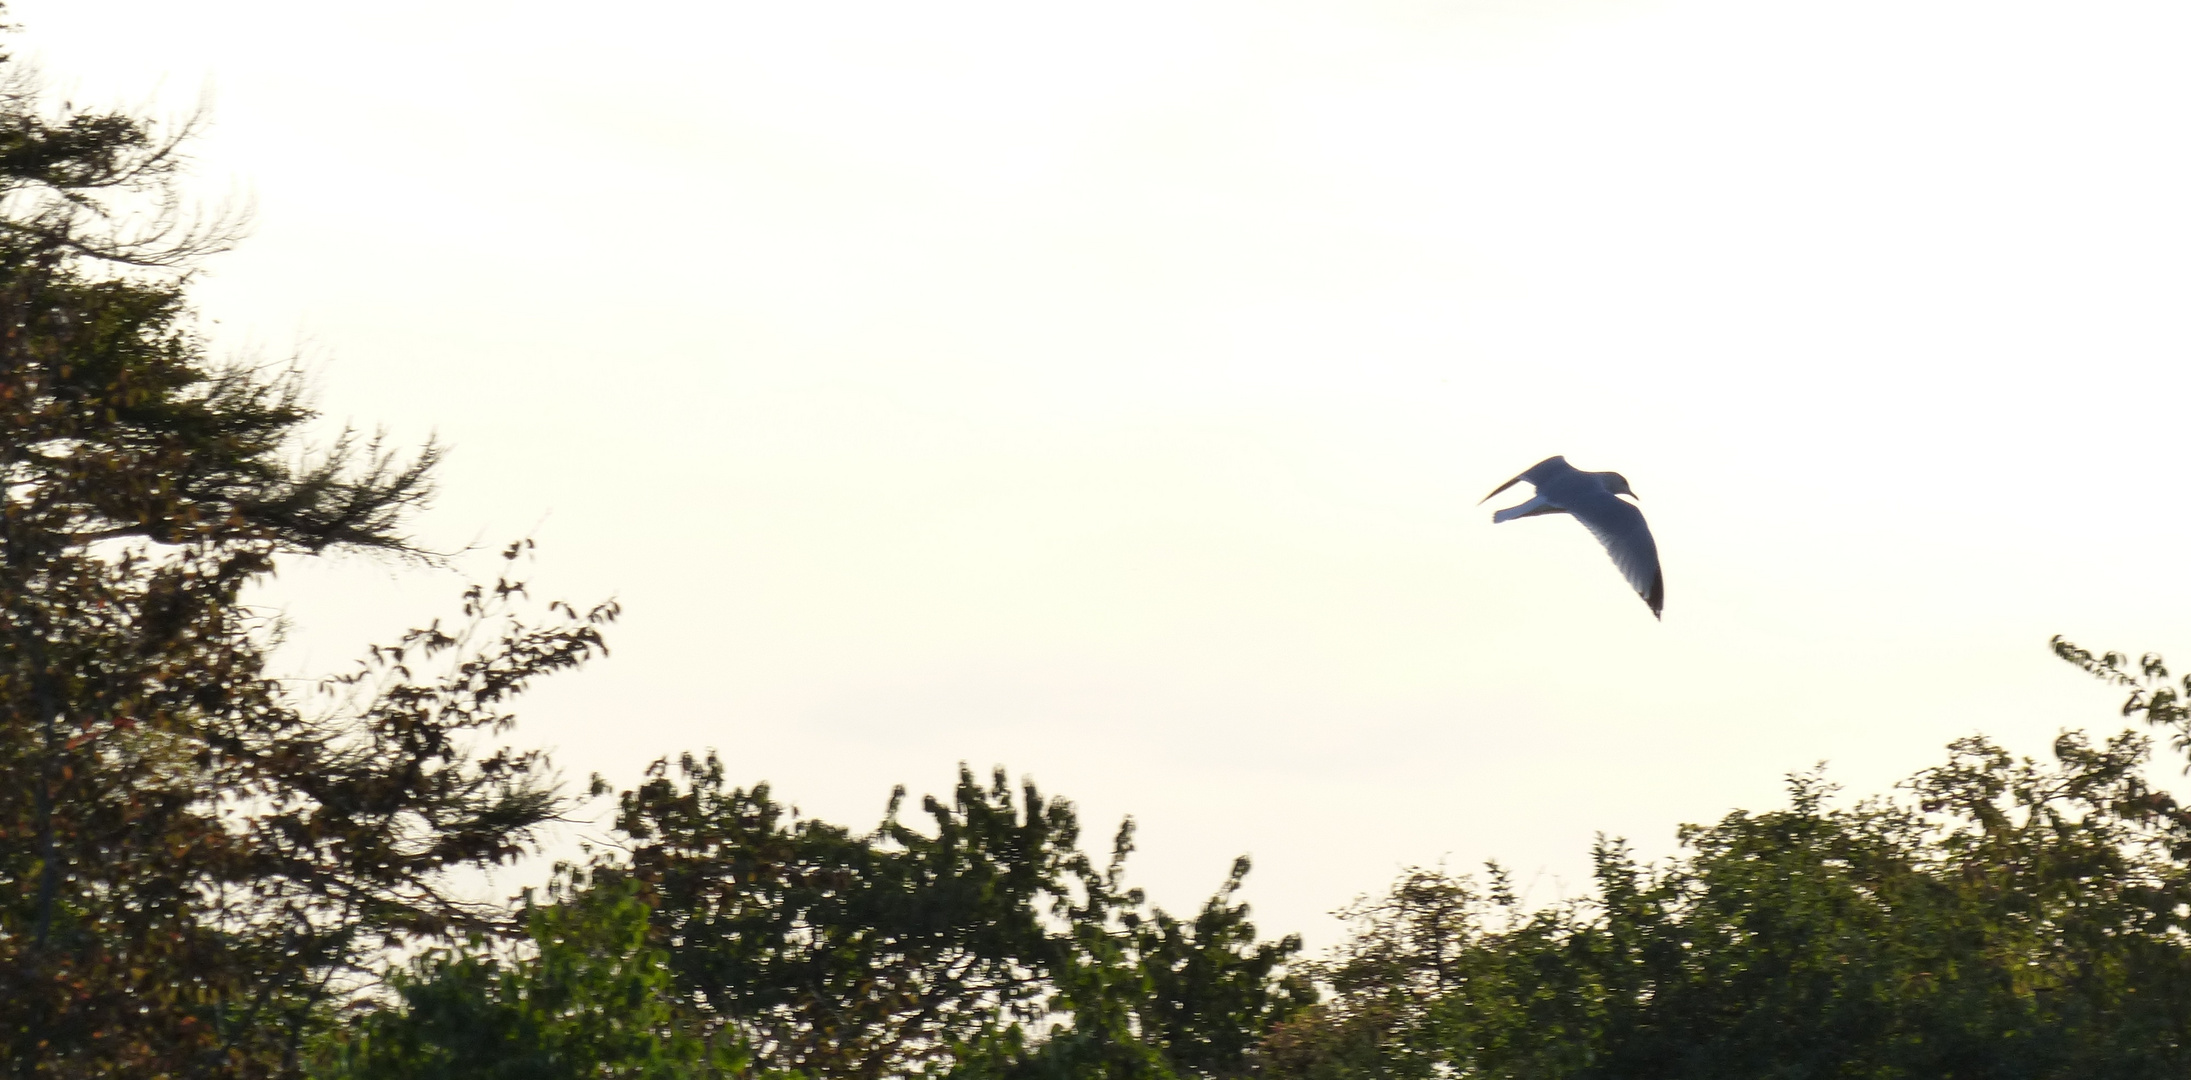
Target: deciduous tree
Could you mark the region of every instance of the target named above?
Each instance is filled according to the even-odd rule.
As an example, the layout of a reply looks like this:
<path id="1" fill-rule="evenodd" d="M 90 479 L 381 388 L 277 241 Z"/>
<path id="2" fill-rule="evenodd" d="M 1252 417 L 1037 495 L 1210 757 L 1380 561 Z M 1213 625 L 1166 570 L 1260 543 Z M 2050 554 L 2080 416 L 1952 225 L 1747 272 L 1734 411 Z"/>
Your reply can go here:
<path id="1" fill-rule="evenodd" d="M 1792 777 L 1789 806 L 1681 830 L 1683 854 L 1658 865 L 1639 864 L 1615 841 L 1597 848 L 1595 897 L 1524 913 L 1506 890 L 1423 870 L 1409 874 L 1385 899 L 1356 908 L 1353 940 L 1317 970 L 1333 998 L 1276 1028 L 1263 1047 L 1267 1076 L 1312 1078 L 1462 1076 L 1647 1080 L 1725 1077 L 2170 1077 L 2191 1071 L 2191 814 L 2144 778 L 2149 746 L 2143 733 L 2126 732 L 2099 745 L 2074 732 L 2058 738 L 2049 764 L 2016 758 L 1978 736 L 1954 742 L 1947 762 L 1911 778 L 1900 796 L 1835 807 L 1817 775 Z M 2130 674 L 2125 660 L 2064 647 L 2064 656 L 2135 690 L 2127 710 L 2166 726 L 2182 722 L 2157 657 Z"/>
<path id="2" fill-rule="evenodd" d="M 1121 827 L 1108 863 L 1099 867 L 1079 846 L 1080 825 L 1071 804 L 995 775 L 986 786 L 964 769 L 949 800 L 924 798 L 918 827 L 902 819 L 904 792 L 894 794 L 882 824 L 866 834 L 794 815 L 764 787 L 728 787 L 719 758 L 658 762 L 647 782 L 620 797 L 623 852 L 589 869 L 594 882 L 637 881 L 652 899 L 657 931 L 685 1003 L 752 1046 L 758 1064 L 817 1077 L 1148 1077 L 1245 1075 L 1249 1051 L 1268 1027 L 1298 1006 L 1304 988 L 1283 978 L 1298 939 L 1260 942 L 1236 894 L 1249 866 L 1240 859 L 1218 894 L 1191 920 L 1174 919 L 1122 884 L 1132 825 Z"/>

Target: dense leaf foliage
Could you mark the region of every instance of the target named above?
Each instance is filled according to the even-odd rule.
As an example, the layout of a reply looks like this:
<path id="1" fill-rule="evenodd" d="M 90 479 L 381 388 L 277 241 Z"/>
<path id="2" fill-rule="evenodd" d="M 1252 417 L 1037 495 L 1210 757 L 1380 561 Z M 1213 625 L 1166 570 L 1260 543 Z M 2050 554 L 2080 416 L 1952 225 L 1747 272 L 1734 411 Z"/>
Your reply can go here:
<path id="1" fill-rule="evenodd" d="M 2191 815 L 2146 780 L 2147 739 L 2127 732 L 2102 745 L 2065 733 L 2048 765 L 2017 759 L 1979 737 L 1956 741 L 1948 761 L 1909 780 L 1901 796 L 1834 808 L 1816 775 L 1792 777 L 1789 807 L 1682 830 L 1685 855 L 1658 866 L 1638 865 L 1616 841 L 1599 844 L 1594 898 L 1525 913 L 1494 869 L 1488 886 L 1433 870 L 1410 872 L 1388 896 L 1354 908 L 1355 938 L 1320 969 L 1333 998 L 1279 1028 L 1267 1043 L 1266 1071 L 1284 1077 L 1440 1076 L 1617 1078 L 1796 1077 L 2167 1077 L 2191 1073 L 2191 864 Z"/>
<path id="2" fill-rule="evenodd" d="M 589 868 L 595 883 L 639 882 L 656 904 L 656 922 L 683 1002 L 714 1029 L 733 1031 L 765 1066 L 817 1076 L 880 1077 L 912 1074 L 1146 1076 L 1241 1074 L 1262 1031 L 1293 1008 L 1300 991 L 1278 977 L 1299 941 L 1259 942 L 1235 893 L 1248 868 L 1244 859 L 1195 920 L 1175 919 L 1121 884 L 1132 824 L 1122 827 L 1103 868 L 1081 850 L 1074 808 L 1025 784 L 1016 793 L 1000 771 L 986 787 L 964 770 L 950 800 L 923 799 L 924 830 L 900 821 L 904 791 L 894 794 L 882 824 L 865 834 L 790 814 L 765 788 L 726 788 L 722 763 L 712 756 L 656 764 L 650 781 L 620 798 L 625 853 Z"/>
<path id="3" fill-rule="evenodd" d="M 745 1060 L 731 1046 L 712 1046 L 684 1029 L 674 1008 L 665 954 L 648 943 L 648 911 L 627 887 L 608 886 L 558 904 L 530 908 L 526 914 L 529 955 L 498 958 L 490 942 L 475 935 L 465 949 L 431 951 L 390 980 L 399 1005 L 371 1011 L 324 1047 L 326 1075 L 351 1080 L 585 1080 L 606 1075 L 648 1080 L 744 1074 Z"/>

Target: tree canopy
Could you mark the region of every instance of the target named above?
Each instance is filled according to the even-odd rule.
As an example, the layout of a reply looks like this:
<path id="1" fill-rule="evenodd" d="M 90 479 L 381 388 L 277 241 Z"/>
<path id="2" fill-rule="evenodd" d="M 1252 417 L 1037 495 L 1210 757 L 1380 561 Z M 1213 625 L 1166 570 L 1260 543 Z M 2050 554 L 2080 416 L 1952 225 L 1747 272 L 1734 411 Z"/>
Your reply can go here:
<path id="1" fill-rule="evenodd" d="M 1595 896 L 1538 910 L 1522 910 L 1494 865 L 1484 882 L 1427 868 L 1409 873 L 1386 895 L 1352 908 L 1353 939 L 1314 971 L 1332 997 L 1279 1027 L 1266 1042 L 1270 1075 L 1305 1078 L 1439 1076 L 1620 1078 L 1791 1077 L 2165 1077 L 2191 1070 L 2191 813 L 2148 781 L 2149 738 L 2129 731 L 2097 744 L 2073 731 L 2056 740 L 2051 763 L 2017 758 L 1980 736 L 1956 740 L 1945 763 L 1916 774 L 1895 794 L 1836 807 L 1818 773 L 1791 776 L 1789 806 L 1681 829 L 1682 855 L 1658 865 L 1640 865 L 1617 840 L 1598 844 Z M 2141 685 L 2130 706 L 2179 722 L 2163 692 Z M 2064 650 L 2111 678 L 2121 663 Z"/>
<path id="2" fill-rule="evenodd" d="M 295 371 L 213 358 L 187 304 L 192 272 L 234 229 L 192 217 L 177 180 L 189 126 L 49 104 L 0 56 L 0 774 L 0 1062 L 15 1077 L 627 1078 L 720 1077 L 1001 1080 L 1229 1078 L 2161 1078 L 2191 1074 L 2191 813 L 2153 779 L 2151 730 L 2191 754 L 2191 677 L 2173 680 L 2164 662 L 2052 642 L 2056 655 L 2128 694 L 2121 713 L 2147 726 L 2100 739 L 2065 731 L 2040 762 L 1973 735 L 1891 793 L 1845 802 L 1817 772 L 1791 776 L 1787 806 L 1682 828 L 1678 855 L 1650 864 L 1602 838 L 1589 897 L 1530 908 L 1494 864 L 1478 877 L 1420 868 L 1348 909 L 1349 936 L 1319 956 L 1259 935 L 1243 899 L 1244 857 L 1190 915 L 1169 914 L 1127 883 L 1131 820 L 1092 856 L 1074 805 L 1000 769 L 914 803 L 899 789 L 869 829 L 800 817 L 764 783 L 737 786 L 720 751 L 668 755 L 615 800 L 606 841 L 509 903 L 467 901 L 452 875 L 537 854 L 542 830 L 583 797 L 557 788 L 544 757 L 506 745 L 518 698 L 539 679 L 601 656 L 617 605 L 533 604 L 518 573 L 526 543 L 437 618 L 303 690 L 270 674 L 275 626 L 245 603 L 246 590 L 290 561 L 348 553 L 436 564 L 410 535 L 441 455 L 341 430 L 319 440 Z"/>

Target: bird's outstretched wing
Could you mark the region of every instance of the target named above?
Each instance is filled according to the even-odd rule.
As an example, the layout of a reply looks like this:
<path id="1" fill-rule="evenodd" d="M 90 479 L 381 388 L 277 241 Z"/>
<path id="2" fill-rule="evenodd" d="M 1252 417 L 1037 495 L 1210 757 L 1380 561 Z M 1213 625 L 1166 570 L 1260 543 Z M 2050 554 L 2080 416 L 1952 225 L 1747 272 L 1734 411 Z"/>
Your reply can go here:
<path id="1" fill-rule="evenodd" d="M 1565 508 L 1600 541 L 1623 576 L 1651 608 L 1655 618 L 1661 617 L 1664 596 L 1663 577 L 1654 539 L 1640 509 L 1609 493 L 1600 491 L 1572 500 Z"/>
<path id="2" fill-rule="evenodd" d="M 1525 481 L 1541 487 L 1544 477 L 1559 474 L 1572 473 L 1576 471 L 1565 460 L 1563 455 L 1556 455 L 1540 462 L 1499 486 L 1478 502 L 1480 505 L 1516 484 Z"/>

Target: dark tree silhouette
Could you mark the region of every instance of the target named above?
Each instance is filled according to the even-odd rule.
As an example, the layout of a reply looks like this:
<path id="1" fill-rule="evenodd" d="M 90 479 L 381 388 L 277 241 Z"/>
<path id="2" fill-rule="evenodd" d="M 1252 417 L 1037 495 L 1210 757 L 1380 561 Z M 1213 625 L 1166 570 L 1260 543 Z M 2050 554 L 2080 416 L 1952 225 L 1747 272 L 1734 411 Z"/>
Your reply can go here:
<path id="1" fill-rule="evenodd" d="M 345 433 L 313 455 L 298 442 L 308 420 L 296 373 L 214 363 L 193 331 L 185 294 L 194 260 L 226 243 L 229 231 L 188 221 L 176 183 L 185 129 L 165 138 L 144 118 L 50 107 L 0 59 L 0 142 L 0 766 L 12 782 L 0 786 L 0 1053 L 17 1076 L 255 1075 L 294 1072 L 303 1031 L 345 973 L 362 970 L 390 943 L 482 925 L 505 914 L 457 903 L 441 881 L 447 868 L 510 859 L 558 806 L 535 757 L 493 751 L 470 757 L 471 734 L 505 726 L 509 701 L 533 679 L 595 654 L 613 606 L 582 613 L 561 607 L 539 628 L 509 615 L 523 588 L 505 579 L 466 596 L 469 636 L 430 625 L 306 701 L 288 693 L 265 672 L 268 627 L 238 602 L 242 590 L 288 558 L 354 550 L 423 558 L 403 533 L 405 517 L 427 499 L 437 448 L 402 457 L 373 439 Z"/>

